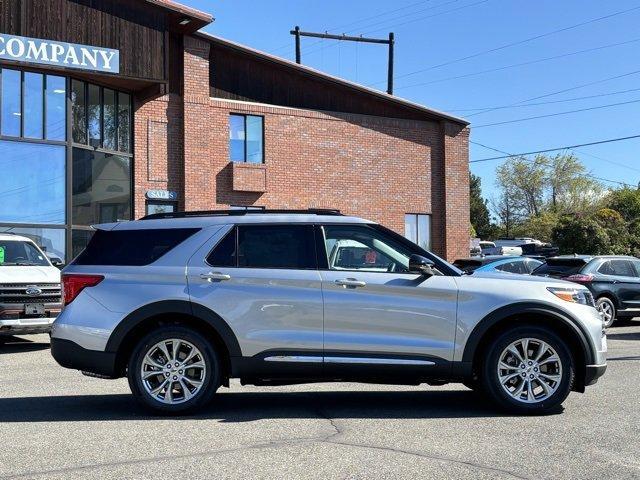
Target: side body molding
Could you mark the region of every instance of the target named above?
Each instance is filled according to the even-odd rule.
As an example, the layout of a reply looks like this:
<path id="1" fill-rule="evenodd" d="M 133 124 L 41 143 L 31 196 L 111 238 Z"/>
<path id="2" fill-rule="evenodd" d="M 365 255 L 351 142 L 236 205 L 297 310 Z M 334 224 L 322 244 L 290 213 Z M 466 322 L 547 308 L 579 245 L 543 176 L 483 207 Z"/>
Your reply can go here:
<path id="1" fill-rule="evenodd" d="M 152 303 L 144 306 L 131 313 L 121 321 L 111 334 L 106 346 L 106 351 L 116 353 L 129 333 L 146 320 L 155 316 L 161 315 L 180 314 L 188 315 L 204 322 L 210 327 L 216 331 L 225 344 L 231 357 L 238 357 L 242 355 L 238 341 L 235 335 L 227 323 L 213 311 L 199 304 L 192 303 L 188 301 L 174 300 L 170 300 Z"/>

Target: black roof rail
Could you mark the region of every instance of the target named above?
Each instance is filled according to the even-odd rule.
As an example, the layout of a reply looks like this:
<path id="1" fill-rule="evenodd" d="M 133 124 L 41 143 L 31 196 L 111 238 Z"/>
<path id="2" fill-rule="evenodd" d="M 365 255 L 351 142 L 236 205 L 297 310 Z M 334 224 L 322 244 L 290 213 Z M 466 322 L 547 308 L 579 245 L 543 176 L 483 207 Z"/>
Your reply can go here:
<path id="1" fill-rule="evenodd" d="M 338 209 L 332 209 L 310 208 L 310 209 L 289 210 L 285 209 L 276 209 L 224 210 L 189 211 L 179 212 L 170 212 L 150 214 L 141 218 L 141 220 L 165 219 L 178 218 L 205 217 L 222 216 L 240 216 L 258 214 L 298 214 L 317 215 L 340 216 L 344 215 Z"/>

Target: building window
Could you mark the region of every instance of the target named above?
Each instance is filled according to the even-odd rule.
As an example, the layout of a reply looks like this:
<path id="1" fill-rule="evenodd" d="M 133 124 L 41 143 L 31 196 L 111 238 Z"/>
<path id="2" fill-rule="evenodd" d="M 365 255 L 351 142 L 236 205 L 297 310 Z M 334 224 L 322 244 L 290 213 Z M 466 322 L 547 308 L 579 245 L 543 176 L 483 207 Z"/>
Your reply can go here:
<path id="1" fill-rule="evenodd" d="M 0 172 L 4 173 L 0 189 L 0 222 L 28 224 L 65 224 L 65 147 L 61 145 L 39 144 L 20 141 L 0 140 Z"/>
<path id="2" fill-rule="evenodd" d="M 427 214 L 405 214 L 405 237 L 426 250 L 431 250 L 431 215 Z"/>
<path id="3" fill-rule="evenodd" d="M 1 80 L 0 85 L 1 93 L 0 132 L 3 136 L 39 140 L 65 141 L 66 113 L 65 109 L 66 81 L 65 77 L 8 69 L 0 69 Z"/>
<path id="4" fill-rule="evenodd" d="M 105 150 L 131 153 L 131 95 L 77 80 L 72 80 L 71 92 L 72 110 L 72 121 L 73 143 L 81 145 L 87 145 L 94 148 L 101 148 Z"/>
<path id="5" fill-rule="evenodd" d="M 260 163 L 264 163 L 264 120 L 262 116 L 231 114 L 229 126 L 229 152 L 230 160 L 235 162 Z"/>
<path id="6" fill-rule="evenodd" d="M 93 224 L 106 223 L 131 219 L 131 157 L 96 151 L 75 147 L 73 151 L 73 186 L 72 209 L 72 222 L 74 226 L 88 226 Z"/>
<path id="7" fill-rule="evenodd" d="M 38 245 L 52 262 L 57 263 L 66 263 L 65 248 L 65 228 L 44 228 L 22 227 L 12 227 L 0 227 L 0 233 L 13 233 L 30 238 Z"/>
<path id="8" fill-rule="evenodd" d="M 177 211 L 177 202 L 168 201 L 147 200 L 146 207 L 146 213 L 147 215 L 163 213 L 173 213 Z"/>

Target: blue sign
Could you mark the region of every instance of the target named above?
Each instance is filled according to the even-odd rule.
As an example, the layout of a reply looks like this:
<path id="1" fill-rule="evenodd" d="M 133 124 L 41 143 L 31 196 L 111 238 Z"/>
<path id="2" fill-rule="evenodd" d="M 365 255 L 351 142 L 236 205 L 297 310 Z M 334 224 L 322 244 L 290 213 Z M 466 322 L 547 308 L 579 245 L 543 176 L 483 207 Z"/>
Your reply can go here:
<path id="1" fill-rule="evenodd" d="M 178 193 L 174 191 L 160 190 L 149 190 L 145 193 L 148 199 L 159 200 L 178 200 Z"/>
<path id="2" fill-rule="evenodd" d="M 69 68 L 119 74 L 119 50 L 83 45 L 9 35 L 0 33 L 0 59 L 29 63 L 58 66 Z"/>

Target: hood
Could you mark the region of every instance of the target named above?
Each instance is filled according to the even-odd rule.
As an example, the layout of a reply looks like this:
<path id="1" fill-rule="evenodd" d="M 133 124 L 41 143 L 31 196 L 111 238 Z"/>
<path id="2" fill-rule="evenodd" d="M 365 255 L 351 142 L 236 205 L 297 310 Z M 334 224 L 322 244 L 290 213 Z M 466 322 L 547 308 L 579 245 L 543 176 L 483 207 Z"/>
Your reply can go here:
<path id="1" fill-rule="evenodd" d="M 60 283 L 61 273 L 56 267 L 50 266 L 0 266 L 0 284 L 19 283 L 31 283 L 35 284 L 46 283 Z"/>

